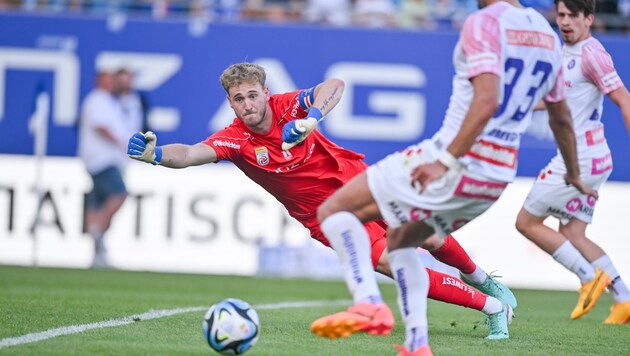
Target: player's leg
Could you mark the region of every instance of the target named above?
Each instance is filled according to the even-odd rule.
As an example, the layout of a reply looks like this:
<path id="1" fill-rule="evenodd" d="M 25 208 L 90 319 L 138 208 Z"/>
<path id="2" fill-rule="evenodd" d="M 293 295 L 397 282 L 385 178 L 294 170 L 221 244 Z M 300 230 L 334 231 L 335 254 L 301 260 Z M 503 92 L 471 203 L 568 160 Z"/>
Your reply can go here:
<path id="1" fill-rule="evenodd" d="M 318 209 L 318 219 L 323 232 L 333 248 L 339 256 L 347 286 L 353 296 L 354 304 L 346 311 L 321 318 L 313 322 L 310 329 L 317 335 L 331 338 L 346 337 L 358 331 L 364 331 L 374 335 L 388 335 L 393 327 L 394 319 L 390 309 L 383 301 L 375 278 L 371 254 L 371 243 L 368 233 L 362 223 L 381 218 L 380 214 L 369 189 L 365 172 L 356 176 L 327 199 Z"/>
<path id="2" fill-rule="evenodd" d="M 571 314 L 571 319 L 576 319 L 590 311 L 609 283 L 609 279 L 599 271 L 599 272 L 589 263 L 575 246 L 561 233 L 552 229 L 543 223 L 546 217 L 542 216 L 535 216 L 524 208 L 519 213 L 517 217 L 516 227 L 518 231 L 535 244 L 553 257 L 555 260 L 577 276 L 582 284 L 578 304 Z"/>
<path id="3" fill-rule="evenodd" d="M 627 285 L 621 277 L 611 259 L 601 247 L 591 240 L 587 238 L 585 234 L 587 223 L 577 219 L 572 219 L 569 223 L 560 226 L 560 231 L 580 252 L 596 269 L 602 271 L 605 275 L 603 278 L 609 277 L 611 282 L 608 286 L 615 302 L 611 308 L 611 313 L 604 322 L 610 324 L 622 324 L 630 322 L 630 291 Z M 583 305 L 578 304 L 575 309 L 583 309 Z"/>
<path id="4" fill-rule="evenodd" d="M 93 177 L 94 189 L 98 207 L 94 212 L 92 219 L 92 223 L 88 228 L 88 230 L 95 240 L 95 254 L 92 267 L 108 267 L 107 255 L 104 240 L 104 235 L 109 228 L 114 215 L 122 206 L 127 196 L 127 191 L 120 171 L 114 167 L 110 167 Z"/>
<path id="5" fill-rule="evenodd" d="M 502 302 L 496 298 L 479 291 L 473 289 L 463 281 L 456 277 L 428 268 L 426 268 L 429 280 L 429 285 L 428 298 L 443 302 L 477 310 L 482 312 L 487 315 L 491 315 L 502 310 Z M 393 277 L 384 246 L 380 251 L 382 252 L 375 268 L 376 271 L 393 279 Z M 378 251 L 378 247 L 373 246 L 372 251 Z"/>
<path id="6" fill-rule="evenodd" d="M 448 235 L 443 241 L 435 234 L 424 242 L 422 247 L 426 249 L 438 260 L 459 270 L 462 278 L 465 282 L 482 292 L 510 305 L 513 309 L 517 307 L 517 302 L 516 298 L 509 288 L 485 272 L 482 268 L 475 264 L 467 253 L 452 235 Z"/>
<path id="7" fill-rule="evenodd" d="M 402 317 L 405 323 L 406 332 L 404 345 L 401 349 L 402 353 L 424 349 L 429 347 L 427 312 L 427 299 L 430 283 L 428 274 L 418 253 L 416 246 L 418 246 L 434 232 L 433 228 L 421 221 L 404 224 L 399 227 L 388 230 L 388 256 L 398 292 L 397 300 Z"/>

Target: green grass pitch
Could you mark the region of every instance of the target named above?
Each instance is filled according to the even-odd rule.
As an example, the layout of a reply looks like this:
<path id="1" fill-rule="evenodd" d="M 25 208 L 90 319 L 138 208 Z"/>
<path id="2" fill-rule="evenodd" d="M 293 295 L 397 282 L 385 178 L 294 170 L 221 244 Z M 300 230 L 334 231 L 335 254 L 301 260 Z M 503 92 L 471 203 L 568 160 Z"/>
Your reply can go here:
<path id="1" fill-rule="evenodd" d="M 3 340 L 52 329 L 114 320 L 151 311 L 195 307 L 206 307 L 226 297 L 236 297 L 255 305 L 291 302 L 349 300 L 349 295 L 343 282 L 329 281 L 151 273 L 94 270 L 44 269 L 0 266 L 0 355 L 177 355 L 214 354 L 204 340 L 201 325 L 205 310 L 182 313 L 150 320 L 140 320 L 126 325 L 95 329 L 36 342 L 2 347 Z M 570 321 L 569 315 L 576 301 L 577 293 L 524 290 L 514 290 L 519 302 L 509 340 L 491 342 L 484 340 L 487 330 L 484 324 L 474 329 L 475 324 L 483 319 L 480 312 L 433 301 L 429 303 L 429 322 L 431 347 L 436 355 L 630 355 L 630 330 L 628 325 L 612 326 L 602 324 L 612 300 L 608 294 L 604 295 L 595 308 L 580 320 Z M 404 329 L 395 301 L 396 292 L 393 284 L 381 284 L 383 295 L 396 314 L 397 326 L 389 337 L 378 337 L 358 333 L 347 339 L 330 340 L 316 337 L 308 331 L 310 323 L 318 317 L 345 308 L 339 305 L 283 309 L 258 310 L 261 321 L 261 335 L 259 341 L 246 355 L 393 355 L 397 352 L 390 345 L 403 343 Z"/>

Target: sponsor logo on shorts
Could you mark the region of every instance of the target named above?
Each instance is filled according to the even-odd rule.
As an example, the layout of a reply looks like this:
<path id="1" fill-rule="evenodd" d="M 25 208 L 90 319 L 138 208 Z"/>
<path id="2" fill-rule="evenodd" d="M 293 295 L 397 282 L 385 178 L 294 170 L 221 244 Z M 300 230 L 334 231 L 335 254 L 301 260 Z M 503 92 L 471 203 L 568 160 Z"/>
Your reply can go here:
<path id="1" fill-rule="evenodd" d="M 604 130 L 603 126 L 600 126 L 592 130 L 587 131 L 585 134 L 587 145 L 588 146 L 592 146 L 600 143 L 604 141 L 605 141 Z"/>
<path id="2" fill-rule="evenodd" d="M 587 204 L 592 207 L 594 207 L 596 203 L 596 199 L 592 196 L 589 195 L 587 198 Z"/>
<path id="3" fill-rule="evenodd" d="M 256 159 L 258 164 L 261 166 L 266 166 L 269 162 L 270 160 L 268 150 L 266 147 L 262 146 L 263 147 L 259 147 L 255 148 Z"/>
<path id="4" fill-rule="evenodd" d="M 215 140 L 211 143 L 215 146 L 217 147 L 224 146 L 222 147 L 227 147 L 235 149 L 240 149 L 240 145 L 232 142 L 220 140 Z"/>
<path id="5" fill-rule="evenodd" d="M 595 175 L 597 174 L 601 174 L 610 170 L 612 170 L 613 167 L 611 154 L 610 153 L 606 155 L 607 156 L 592 159 L 592 167 L 591 174 Z"/>
<path id="6" fill-rule="evenodd" d="M 435 225 L 436 225 L 443 231 L 447 234 L 454 232 L 452 226 L 448 226 L 448 224 L 445 219 L 442 216 L 436 215 L 432 218 Z"/>
<path id="7" fill-rule="evenodd" d="M 495 201 L 499 198 L 506 186 L 506 183 L 499 183 L 476 180 L 467 176 L 463 176 L 459 183 L 454 195 L 474 199 L 483 199 Z"/>
<path id="8" fill-rule="evenodd" d="M 571 199 L 565 206 L 565 207 L 568 211 L 573 213 L 579 210 L 582 205 L 582 203 L 580 199 L 578 198 L 573 198 L 575 199 Z"/>
<path id="9" fill-rule="evenodd" d="M 408 223 L 409 219 L 405 216 L 402 210 L 398 204 L 395 201 L 391 201 L 386 204 L 389 206 L 390 210 L 396 218 L 402 224 Z"/>
<path id="10" fill-rule="evenodd" d="M 432 213 L 430 212 L 432 211 L 425 210 L 418 208 L 413 208 L 410 212 L 410 220 L 413 221 L 420 221 L 425 220 L 431 218 Z"/>
<path id="11" fill-rule="evenodd" d="M 574 215 L 570 214 L 566 212 L 555 208 L 550 207 L 547 209 L 547 213 L 560 219 L 563 219 L 570 220 L 574 218 Z"/>
<path id="12" fill-rule="evenodd" d="M 466 155 L 479 160 L 498 166 L 510 168 L 515 168 L 517 160 L 518 152 L 517 148 L 503 146 L 484 140 L 477 140 L 466 154 Z"/>

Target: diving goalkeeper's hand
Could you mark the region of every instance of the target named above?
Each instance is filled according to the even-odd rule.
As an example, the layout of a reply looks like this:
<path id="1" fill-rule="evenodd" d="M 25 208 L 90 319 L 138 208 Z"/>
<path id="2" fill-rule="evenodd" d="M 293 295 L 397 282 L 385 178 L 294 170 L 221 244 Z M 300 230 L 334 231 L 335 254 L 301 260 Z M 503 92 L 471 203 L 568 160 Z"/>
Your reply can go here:
<path id="1" fill-rule="evenodd" d="M 129 140 L 128 145 L 128 151 L 127 153 L 130 158 L 137 160 L 142 161 L 156 165 L 160 164 L 162 157 L 162 147 L 156 146 L 157 138 L 153 132 L 149 131 L 144 134 L 140 132 L 135 133 Z"/>
<path id="2" fill-rule="evenodd" d="M 318 124 L 323 118 L 323 116 L 320 110 L 316 108 L 312 108 L 309 112 L 309 117 L 288 122 L 283 128 L 282 135 L 283 142 L 282 145 L 282 150 L 288 150 L 305 140 L 310 133 L 317 128 Z"/>

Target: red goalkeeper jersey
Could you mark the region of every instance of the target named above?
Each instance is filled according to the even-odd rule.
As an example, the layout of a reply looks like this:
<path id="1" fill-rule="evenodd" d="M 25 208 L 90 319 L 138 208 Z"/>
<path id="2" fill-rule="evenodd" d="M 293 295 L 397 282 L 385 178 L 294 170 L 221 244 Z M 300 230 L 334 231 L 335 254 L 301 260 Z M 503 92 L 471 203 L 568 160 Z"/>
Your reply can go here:
<path id="1" fill-rule="evenodd" d="M 271 132 L 263 135 L 252 132 L 237 117 L 228 127 L 213 134 L 203 141 L 217 152 L 219 161 L 224 160 L 231 161 L 250 178 L 270 193 L 285 206 L 289 214 L 311 229 L 317 207 L 329 196 L 351 178 L 366 169 L 367 165 L 363 161 L 364 156 L 337 146 L 315 129 L 302 143 L 287 151 L 282 151 L 282 128 L 289 121 L 307 117 L 307 104 L 299 100 L 300 90 L 271 96 L 269 102 L 273 117 Z"/>

